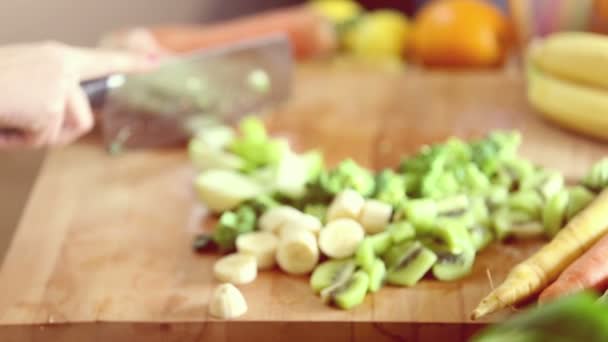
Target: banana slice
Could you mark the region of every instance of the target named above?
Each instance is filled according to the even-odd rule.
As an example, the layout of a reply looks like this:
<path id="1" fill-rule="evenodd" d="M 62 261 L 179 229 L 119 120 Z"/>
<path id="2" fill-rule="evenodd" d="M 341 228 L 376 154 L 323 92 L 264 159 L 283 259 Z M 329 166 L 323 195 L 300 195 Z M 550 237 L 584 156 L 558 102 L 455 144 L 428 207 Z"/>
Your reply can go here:
<path id="1" fill-rule="evenodd" d="M 287 206 L 279 206 L 268 210 L 259 218 L 258 223 L 260 230 L 266 231 L 274 233 L 278 235 L 280 232 L 280 228 L 287 222 L 298 220 L 302 213 L 294 208 Z"/>
<path id="2" fill-rule="evenodd" d="M 248 308 L 244 297 L 240 291 L 233 285 L 229 283 L 225 283 L 218 286 L 214 291 L 209 304 L 209 312 L 212 316 L 223 319 L 228 319 L 235 318 L 244 314 L 245 314 Z"/>
<path id="3" fill-rule="evenodd" d="M 315 268 L 319 260 L 319 251 L 315 235 L 311 232 L 302 228 L 296 228 L 283 235 L 279 244 L 276 257 L 279 267 L 287 273 L 297 275 L 309 273 Z"/>
<path id="4" fill-rule="evenodd" d="M 357 219 L 363 206 L 365 202 L 364 198 L 357 192 L 351 189 L 347 189 L 342 192 L 335 197 L 328 209 L 327 216 L 327 221 L 330 222 L 337 219 L 342 218 L 346 218 Z"/>
<path id="5" fill-rule="evenodd" d="M 373 234 L 384 231 L 391 218 L 392 212 L 392 206 L 386 203 L 372 199 L 365 202 L 361 210 L 358 220 L 364 228 L 366 233 Z"/>
<path id="6" fill-rule="evenodd" d="M 365 236 L 365 232 L 362 226 L 357 222 L 352 219 L 342 218 L 330 222 L 321 231 L 319 235 L 319 246 L 322 252 L 329 257 L 338 259 L 352 256 Z"/>
<path id="7" fill-rule="evenodd" d="M 236 248 L 239 253 L 253 255 L 256 259 L 258 271 L 272 268 L 275 264 L 275 258 L 278 242 L 278 238 L 273 233 L 262 231 L 239 235 L 236 240 Z"/>
<path id="8" fill-rule="evenodd" d="M 291 230 L 296 229 L 303 229 L 311 232 L 317 237 L 321 229 L 322 225 L 321 221 L 316 217 L 311 215 L 302 213 L 301 215 L 285 222 L 279 229 L 279 236 L 282 238 L 285 233 Z"/>
<path id="9" fill-rule="evenodd" d="M 234 253 L 221 258 L 214 264 L 214 274 L 217 279 L 223 282 L 227 282 L 235 284 L 244 284 L 252 282 L 257 276 L 257 266 L 256 259 L 254 256 L 247 254 Z"/>

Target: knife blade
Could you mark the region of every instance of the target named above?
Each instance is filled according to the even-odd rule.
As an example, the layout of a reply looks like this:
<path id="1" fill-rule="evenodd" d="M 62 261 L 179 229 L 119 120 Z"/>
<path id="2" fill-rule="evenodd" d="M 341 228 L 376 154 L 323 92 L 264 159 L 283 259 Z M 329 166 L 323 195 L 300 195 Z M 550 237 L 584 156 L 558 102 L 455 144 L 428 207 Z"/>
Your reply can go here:
<path id="1" fill-rule="evenodd" d="M 152 72 L 134 75 L 116 74 L 99 79 L 86 81 L 81 84 L 88 96 L 92 106 L 100 112 L 100 126 L 105 146 L 114 152 L 127 149 L 166 147 L 182 142 L 207 125 L 233 122 L 245 115 L 254 114 L 281 103 L 290 95 L 293 64 L 292 48 L 285 34 L 274 34 L 269 36 L 204 50 L 174 58 Z"/>

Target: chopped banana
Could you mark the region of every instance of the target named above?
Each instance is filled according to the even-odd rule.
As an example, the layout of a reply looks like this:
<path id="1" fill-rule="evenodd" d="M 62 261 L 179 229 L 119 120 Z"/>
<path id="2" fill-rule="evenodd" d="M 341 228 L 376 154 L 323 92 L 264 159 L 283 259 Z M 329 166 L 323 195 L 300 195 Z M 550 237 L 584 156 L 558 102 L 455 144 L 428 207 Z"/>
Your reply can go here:
<path id="1" fill-rule="evenodd" d="M 390 221 L 392 213 L 392 206 L 381 201 L 371 199 L 366 201 L 363 206 L 359 216 L 359 221 L 364 228 L 367 234 L 375 234 L 384 231 Z"/>
<path id="2" fill-rule="evenodd" d="M 337 219 L 344 218 L 357 219 L 363 207 L 365 200 L 359 193 L 351 189 L 346 189 L 335 197 L 328 209 L 327 216 L 327 221 L 330 222 Z"/>
<path id="3" fill-rule="evenodd" d="M 240 291 L 233 285 L 229 283 L 225 283 L 218 286 L 214 291 L 209 304 L 209 312 L 212 316 L 223 319 L 228 319 L 235 318 L 244 314 L 245 314 L 248 308 L 244 297 Z"/>
<path id="4" fill-rule="evenodd" d="M 254 281 L 257 276 L 257 267 L 256 258 L 253 256 L 248 254 L 234 253 L 221 258 L 214 264 L 214 274 L 217 279 L 224 282 L 229 282 L 235 284 L 245 284 Z"/>
<path id="5" fill-rule="evenodd" d="M 302 213 L 296 209 L 288 206 L 279 206 L 270 209 L 260 216 L 258 223 L 260 230 L 271 232 L 278 235 L 280 232 L 280 228 L 287 222 L 293 221 L 299 219 Z"/>
<path id="6" fill-rule="evenodd" d="M 355 252 L 365 235 L 364 229 L 359 223 L 352 219 L 342 218 L 329 222 L 321 231 L 319 235 L 319 247 L 324 254 L 332 258 L 344 258 L 353 256 Z"/>
<path id="7" fill-rule="evenodd" d="M 236 248 L 239 253 L 253 255 L 256 259 L 258 269 L 263 270 L 272 268 L 275 264 L 275 258 L 278 242 L 278 238 L 273 233 L 262 231 L 258 232 L 254 232 L 240 235 L 236 240 Z"/>
<path id="8" fill-rule="evenodd" d="M 289 229 L 289 233 L 285 233 L 280 240 L 276 256 L 277 262 L 280 268 L 287 273 L 296 275 L 310 273 L 315 267 L 319 260 L 319 251 L 315 235 L 311 232 L 305 229 L 299 228 Z"/>

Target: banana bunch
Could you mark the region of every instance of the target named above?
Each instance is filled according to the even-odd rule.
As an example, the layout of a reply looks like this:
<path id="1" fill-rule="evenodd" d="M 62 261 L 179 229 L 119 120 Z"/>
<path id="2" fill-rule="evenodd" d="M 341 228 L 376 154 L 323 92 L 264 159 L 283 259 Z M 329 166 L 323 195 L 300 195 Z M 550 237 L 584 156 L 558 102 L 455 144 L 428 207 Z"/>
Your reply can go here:
<path id="1" fill-rule="evenodd" d="M 608 37 L 599 34 L 579 32 L 566 32 L 555 34 L 540 42 L 534 44 L 530 47 L 527 62 L 527 78 L 528 82 L 527 95 L 532 106 L 548 119 L 567 128 L 601 139 L 608 140 Z"/>

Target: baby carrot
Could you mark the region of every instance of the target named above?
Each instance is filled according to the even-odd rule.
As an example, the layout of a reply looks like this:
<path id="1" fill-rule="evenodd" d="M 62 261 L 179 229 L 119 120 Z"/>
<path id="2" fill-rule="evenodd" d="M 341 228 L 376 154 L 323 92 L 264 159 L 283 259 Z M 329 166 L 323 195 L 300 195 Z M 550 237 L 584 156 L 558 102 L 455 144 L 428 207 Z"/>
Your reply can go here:
<path id="1" fill-rule="evenodd" d="M 602 290 L 605 285 L 608 285 L 608 233 L 589 249 L 589 250 L 562 272 L 558 279 L 554 282 L 541 293 L 539 297 L 539 302 L 544 303 L 562 296 L 588 289 Z"/>
<path id="2" fill-rule="evenodd" d="M 555 238 L 526 260 L 514 267 L 507 276 L 505 281 L 482 300 L 472 314 L 471 318 L 476 319 L 516 303 L 533 295 L 557 278 L 561 271 L 577 258 L 608 231 L 608 189 L 605 189 L 591 204 L 576 216 L 557 234 Z"/>

